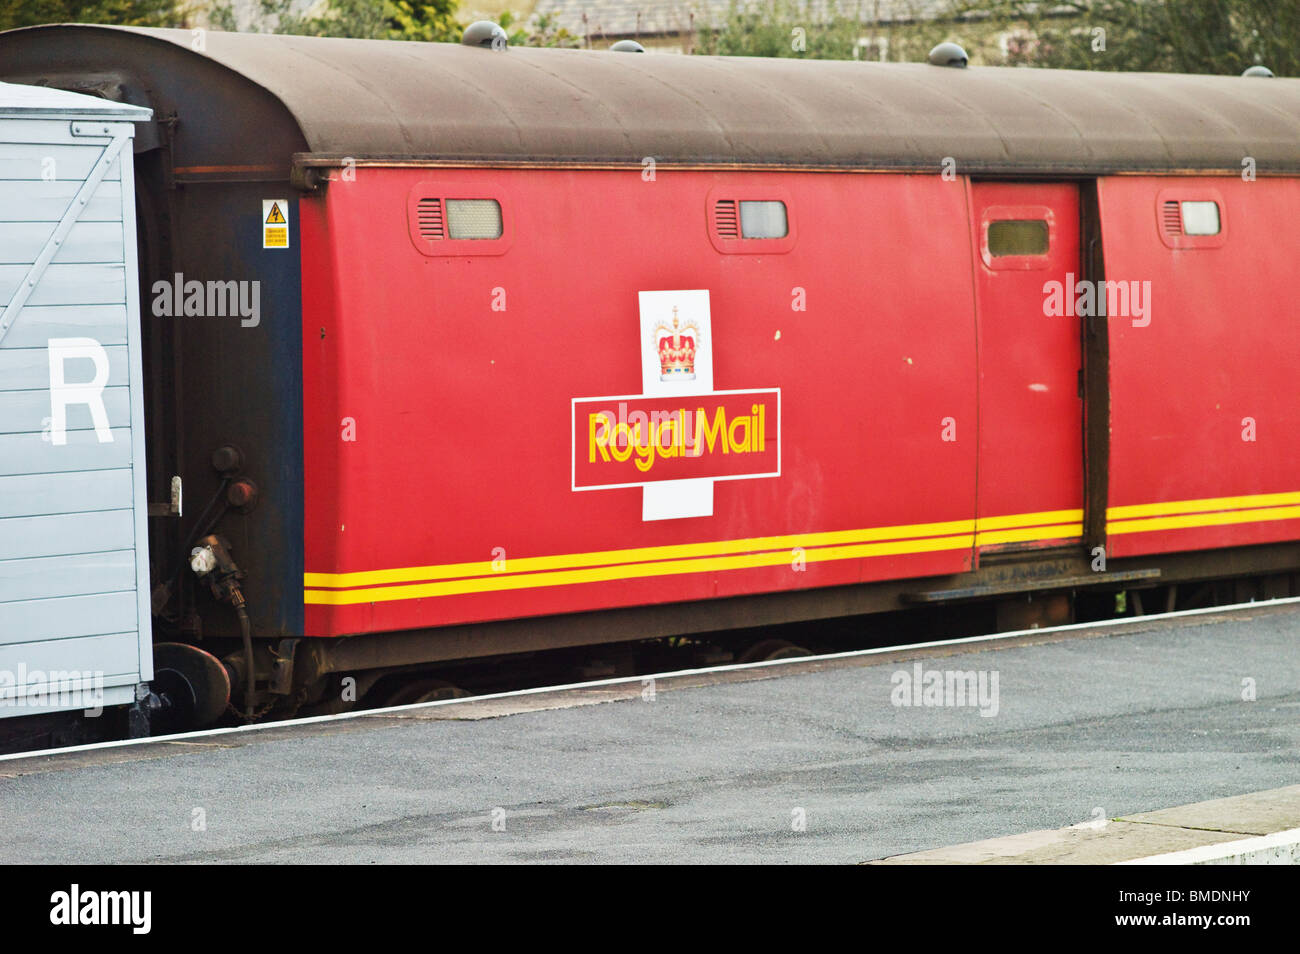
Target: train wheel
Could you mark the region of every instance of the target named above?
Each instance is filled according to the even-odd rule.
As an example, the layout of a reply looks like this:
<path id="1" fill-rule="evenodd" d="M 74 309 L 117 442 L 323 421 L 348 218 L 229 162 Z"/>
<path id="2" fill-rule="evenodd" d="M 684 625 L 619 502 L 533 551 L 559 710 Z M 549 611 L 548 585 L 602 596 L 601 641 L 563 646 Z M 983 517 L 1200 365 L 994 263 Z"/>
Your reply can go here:
<path id="1" fill-rule="evenodd" d="M 403 685 L 391 693 L 384 701 L 384 706 L 395 706 L 416 704 L 470 696 L 469 692 L 446 681 L 437 679 L 422 679 Z"/>
<path id="2" fill-rule="evenodd" d="M 784 659 L 810 656 L 811 652 L 807 649 L 785 640 L 777 639 L 761 640 L 747 649 L 736 661 L 741 664 L 779 660 Z"/>
<path id="3" fill-rule="evenodd" d="M 151 716 L 152 733 L 156 735 L 200 729 L 215 723 L 225 713 L 231 697 L 231 684 L 228 671 L 217 657 L 192 645 L 177 643 L 158 643 L 153 646 L 155 676 L 152 682 L 153 691 L 159 695 L 163 706 Z"/>

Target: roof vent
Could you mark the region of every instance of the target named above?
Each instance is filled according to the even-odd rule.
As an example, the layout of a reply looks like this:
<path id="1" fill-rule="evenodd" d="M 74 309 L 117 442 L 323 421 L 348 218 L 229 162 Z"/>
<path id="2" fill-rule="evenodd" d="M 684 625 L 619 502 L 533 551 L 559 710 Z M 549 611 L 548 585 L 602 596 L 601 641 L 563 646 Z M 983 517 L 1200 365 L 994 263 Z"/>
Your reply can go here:
<path id="1" fill-rule="evenodd" d="M 955 43 L 945 42 L 934 47 L 928 54 L 928 64 L 939 66 L 961 68 L 966 68 L 968 64 L 968 57 L 964 49 Z"/>
<path id="2" fill-rule="evenodd" d="M 462 45 L 490 48 L 496 50 L 505 50 L 508 44 L 508 38 L 504 29 L 493 22 L 480 20 L 471 24 L 464 30 L 461 40 Z"/>
<path id="3" fill-rule="evenodd" d="M 621 52 L 646 53 L 645 48 L 639 43 L 633 40 L 624 39 L 612 44 L 609 49 L 612 51 Z"/>
<path id="4" fill-rule="evenodd" d="M 1264 66 L 1260 65 L 1256 65 L 1248 68 L 1242 74 L 1243 77 L 1252 77 L 1273 78 L 1274 74 L 1271 70 Z"/>

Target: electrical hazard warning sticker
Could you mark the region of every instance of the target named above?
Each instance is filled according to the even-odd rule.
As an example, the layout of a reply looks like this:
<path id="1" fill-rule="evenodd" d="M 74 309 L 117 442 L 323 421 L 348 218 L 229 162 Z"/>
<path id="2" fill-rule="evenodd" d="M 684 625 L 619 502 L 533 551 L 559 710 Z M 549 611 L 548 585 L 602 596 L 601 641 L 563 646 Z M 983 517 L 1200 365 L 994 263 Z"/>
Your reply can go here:
<path id="1" fill-rule="evenodd" d="M 262 200 L 263 244 L 263 248 L 289 248 L 289 224 L 288 220 L 289 208 L 288 201 L 284 199 Z"/>

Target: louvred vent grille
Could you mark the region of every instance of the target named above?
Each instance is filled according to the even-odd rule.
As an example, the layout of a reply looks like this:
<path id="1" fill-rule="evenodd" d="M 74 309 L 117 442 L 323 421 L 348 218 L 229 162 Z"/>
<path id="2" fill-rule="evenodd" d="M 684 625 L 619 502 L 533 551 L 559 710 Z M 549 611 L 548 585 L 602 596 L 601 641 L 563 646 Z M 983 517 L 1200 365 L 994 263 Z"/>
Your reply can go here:
<path id="1" fill-rule="evenodd" d="M 722 239 L 736 239 L 740 238 L 737 205 L 736 200 L 718 200 L 715 205 L 715 225 L 718 236 Z"/>
<path id="2" fill-rule="evenodd" d="M 446 238 L 446 234 L 442 200 L 438 198 L 425 198 L 419 200 L 417 206 L 417 228 L 422 238 L 432 241 L 438 241 Z"/>
<path id="3" fill-rule="evenodd" d="M 1180 206 L 1179 201 L 1167 201 L 1163 203 L 1162 216 L 1163 227 L 1166 234 L 1172 236 L 1182 236 L 1183 230 Z"/>

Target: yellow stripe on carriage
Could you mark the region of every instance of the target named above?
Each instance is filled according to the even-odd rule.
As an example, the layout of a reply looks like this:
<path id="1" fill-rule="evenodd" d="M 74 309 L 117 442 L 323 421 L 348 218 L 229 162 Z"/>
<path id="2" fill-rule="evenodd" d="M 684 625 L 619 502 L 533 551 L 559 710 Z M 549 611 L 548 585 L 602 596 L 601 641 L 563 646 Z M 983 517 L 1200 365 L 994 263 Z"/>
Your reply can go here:
<path id="1" fill-rule="evenodd" d="M 508 572 L 517 573 L 708 556 L 717 556 L 758 551 L 847 544 L 971 533 L 975 527 L 973 519 L 946 522 L 840 531 L 737 539 L 733 540 L 509 559 L 507 563 Z M 335 574 L 304 573 L 304 583 L 306 587 L 341 588 L 495 575 L 491 560 L 453 564 Z"/>
<path id="2" fill-rule="evenodd" d="M 1113 507 L 1107 508 L 1107 520 L 1123 520 L 1140 517 L 1164 516 L 1212 511 L 1238 510 L 1286 505 L 1300 505 L 1300 492 L 1266 494 L 1197 499 Z"/>
<path id="3" fill-rule="evenodd" d="M 1138 519 L 1107 523 L 1107 534 L 1120 534 L 1200 527 L 1217 526 L 1290 519 L 1300 519 L 1300 506 L 1292 506 L 1244 510 L 1240 510 Z"/>
<path id="4" fill-rule="evenodd" d="M 491 560 L 338 574 L 304 573 L 304 603 L 316 605 L 350 605 L 597 582 L 779 566 L 791 562 L 793 549 L 802 547 L 806 563 L 965 549 L 975 546 L 1074 539 L 1083 536 L 1082 510 L 1058 510 L 989 518 L 615 550 L 510 559 L 503 571 L 495 572 Z M 1108 534 L 1121 534 L 1226 525 L 1300 518 L 1300 492 L 1189 500 L 1108 508 Z"/>
<path id="5" fill-rule="evenodd" d="M 1082 527 L 1049 526 L 1031 530 L 1032 525 L 1082 520 L 1082 510 L 1060 510 L 1000 517 L 921 524 L 751 538 L 721 541 L 509 559 L 506 567 L 510 574 L 652 561 L 728 555 L 770 550 L 817 547 L 940 536 L 1024 527 L 1003 539 L 998 535 L 980 544 L 1080 536 Z M 461 563 L 345 573 L 304 573 L 305 587 L 337 589 L 497 575 L 490 560 Z"/>
<path id="6" fill-rule="evenodd" d="M 787 565 L 793 560 L 790 548 L 771 552 L 595 567 L 573 570 L 509 574 L 397 586 L 385 586 L 347 590 L 307 590 L 304 597 L 306 604 L 344 605 L 450 596 L 454 595 L 684 574 Z M 807 562 L 821 562 L 906 553 L 917 553 L 970 548 L 973 544 L 973 533 L 948 536 L 806 549 L 800 557 Z"/>

